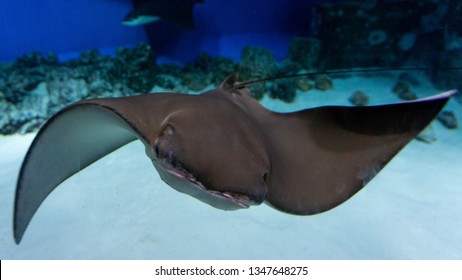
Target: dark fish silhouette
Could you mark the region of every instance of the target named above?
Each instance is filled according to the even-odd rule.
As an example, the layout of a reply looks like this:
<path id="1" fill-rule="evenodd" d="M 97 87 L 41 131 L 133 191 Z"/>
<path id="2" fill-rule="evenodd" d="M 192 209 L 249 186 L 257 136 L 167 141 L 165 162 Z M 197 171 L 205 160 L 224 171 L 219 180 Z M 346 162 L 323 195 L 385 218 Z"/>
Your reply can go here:
<path id="1" fill-rule="evenodd" d="M 166 20 L 171 22 L 180 27 L 187 28 L 194 28 L 193 12 L 194 4 L 203 2 L 203 0 L 134 0 L 134 9 L 128 13 L 122 22 L 123 24 L 131 26 L 144 25 L 159 20 Z"/>
<path id="2" fill-rule="evenodd" d="M 346 107 L 338 106 L 322 107 L 282 114 L 267 110 L 251 97 L 248 89 L 236 83 L 237 75 L 232 75 L 218 88 L 196 95 L 172 93 L 147 94 L 131 97 L 85 100 L 66 107 L 51 118 L 39 132 L 31 145 L 21 168 L 16 190 L 14 217 L 14 236 L 17 243 L 21 241 L 25 230 L 34 214 L 46 197 L 63 181 L 109 153 L 136 139 L 141 140 L 146 148 L 146 153 L 165 182 L 178 191 L 188 194 L 214 207 L 226 210 L 240 209 L 266 202 L 280 211 L 301 215 L 315 214 L 331 209 L 348 199 L 369 182 L 396 153 L 420 132 L 438 113 L 455 91 L 451 91 L 423 99 L 404 103 L 365 107 Z"/>

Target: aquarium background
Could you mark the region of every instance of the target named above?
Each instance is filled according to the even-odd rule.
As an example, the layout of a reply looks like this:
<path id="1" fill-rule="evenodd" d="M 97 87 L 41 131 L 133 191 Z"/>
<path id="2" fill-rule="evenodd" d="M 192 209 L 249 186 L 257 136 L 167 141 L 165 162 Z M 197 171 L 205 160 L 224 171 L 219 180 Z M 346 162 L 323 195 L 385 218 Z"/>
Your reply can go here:
<path id="1" fill-rule="evenodd" d="M 252 0 L 246 1 L 206 1 L 196 4 L 194 11 L 196 28 L 192 30 L 185 30 L 170 23 L 160 22 L 147 26 L 133 27 L 122 25 L 121 21 L 132 8 L 132 0 L 84 0 L 80 1 L 68 0 L 63 1 L 47 0 L 21 2 L 5 0 L 0 13 L 0 37 L 3 41 L 0 54 L 0 61 L 10 61 L 35 50 L 44 53 L 54 52 L 65 58 L 75 53 L 94 48 L 109 52 L 116 47 L 128 45 L 135 45 L 141 42 L 151 42 L 153 49 L 162 55 L 183 63 L 194 59 L 203 51 L 213 55 L 224 54 L 238 60 L 241 48 L 247 45 L 254 44 L 269 48 L 276 53 L 277 58 L 282 58 L 287 51 L 288 41 L 291 37 L 310 34 L 310 9 L 314 1 L 292 0 L 288 2 Z"/>
<path id="2" fill-rule="evenodd" d="M 20 245 L 13 243 L 12 218 L 15 185 L 22 159 L 38 129 L 50 116 L 69 104 L 85 98 L 126 96 L 144 92 L 170 91 L 197 94 L 218 85 L 229 74 L 239 70 L 242 80 L 337 69 L 427 67 L 428 71 L 399 71 L 362 74 L 320 75 L 288 80 L 277 80 L 252 87 L 252 94 L 266 107 L 274 111 L 285 112 L 326 105 L 358 106 L 402 102 L 460 87 L 460 71 L 440 69 L 462 66 L 462 22 L 458 16 L 462 9 L 462 1 L 405 1 L 399 0 L 355 1 L 273 1 L 253 0 L 239 1 L 205 0 L 193 7 L 195 29 L 182 28 L 167 20 L 134 27 L 122 25 L 121 21 L 133 6 L 130 0 L 112 0 L 20 1 L 4 0 L 0 12 L 0 195 L 0 259 L 460 259 L 462 255 L 460 236 L 462 232 L 462 180 L 460 176 L 462 152 L 462 133 L 458 123 L 462 116 L 460 94 L 451 100 L 431 126 L 407 146 L 362 190 L 345 203 L 323 214 L 303 217 L 284 214 L 264 205 L 234 212 L 223 212 L 173 190 L 163 183 L 147 158 L 141 143 L 134 142 L 107 156 L 66 181 L 47 198 L 32 220 Z"/>

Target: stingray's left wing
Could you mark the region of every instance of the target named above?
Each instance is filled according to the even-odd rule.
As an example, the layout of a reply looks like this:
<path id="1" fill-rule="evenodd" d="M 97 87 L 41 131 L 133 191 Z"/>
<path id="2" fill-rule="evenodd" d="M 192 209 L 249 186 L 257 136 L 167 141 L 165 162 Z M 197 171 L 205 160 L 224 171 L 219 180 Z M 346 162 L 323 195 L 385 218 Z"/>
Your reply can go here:
<path id="1" fill-rule="evenodd" d="M 330 209 L 342 203 L 353 195 L 372 179 L 393 156 L 422 130 L 437 114 L 455 92 L 451 91 L 428 98 L 404 103 L 365 107 L 321 107 L 288 114 L 273 114 L 263 126 L 272 143 L 271 162 L 272 167 L 268 190 L 268 202 L 277 209 L 290 213 L 304 215 L 319 213 Z"/>

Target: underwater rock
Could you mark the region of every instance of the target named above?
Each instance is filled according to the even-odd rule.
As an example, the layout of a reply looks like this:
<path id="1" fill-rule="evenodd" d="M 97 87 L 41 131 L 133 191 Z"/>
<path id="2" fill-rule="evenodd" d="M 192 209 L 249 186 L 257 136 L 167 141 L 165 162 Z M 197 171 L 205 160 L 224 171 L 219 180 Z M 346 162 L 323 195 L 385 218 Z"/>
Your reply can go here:
<path id="1" fill-rule="evenodd" d="M 409 84 L 401 80 L 398 80 L 396 84 L 393 86 L 392 91 L 393 93 L 398 94 L 402 92 L 408 91 L 409 89 Z"/>
<path id="2" fill-rule="evenodd" d="M 127 87 L 138 93 L 144 93 L 150 91 L 154 85 L 153 79 L 154 75 L 156 59 L 149 45 L 142 43 L 137 46 L 138 47 L 132 49 L 128 48 L 121 48 L 117 49 L 116 53 L 114 66 L 110 70 L 112 77 L 111 83 L 123 80 Z"/>
<path id="3" fill-rule="evenodd" d="M 418 65 L 431 66 L 429 58 L 440 52 L 445 30 L 440 26 L 447 26 L 444 24 L 449 2 L 457 2 L 446 0 L 439 1 L 429 0 L 416 1 L 396 0 L 394 1 L 346 1 L 331 3 L 323 3 L 315 5 L 312 29 L 313 34 L 319 38 L 322 46 L 319 58 L 319 65 L 321 69 L 342 69 L 356 67 L 378 67 L 399 66 L 406 62 L 412 62 Z"/>
<path id="4" fill-rule="evenodd" d="M 321 48 L 321 44 L 319 39 L 315 38 L 299 37 L 295 37 L 297 38 L 292 39 L 290 44 L 288 53 L 286 59 L 292 61 L 292 63 L 297 64 L 303 69 L 310 70 L 314 69 L 317 65 Z"/>
<path id="5" fill-rule="evenodd" d="M 405 100 L 413 100 L 417 99 L 417 95 L 413 92 L 410 89 L 410 87 L 408 83 L 401 80 L 398 80 L 398 81 L 394 86 L 392 89 L 392 92 L 397 95 L 400 99 Z"/>
<path id="6" fill-rule="evenodd" d="M 61 67 L 60 69 L 53 70 L 50 74 L 49 78 L 47 81 L 46 87 L 49 97 L 49 115 L 53 114 L 60 110 L 63 107 L 67 105 L 78 101 L 85 98 L 89 97 L 89 92 L 88 88 L 87 83 L 84 79 L 72 76 L 73 70 L 65 67 Z"/>
<path id="7" fill-rule="evenodd" d="M 165 74 L 170 75 L 176 77 L 181 77 L 184 71 L 182 67 L 176 64 L 164 64 L 160 65 L 157 65 L 156 68 L 156 72 L 155 70 L 156 75 L 159 74 Z"/>
<path id="8" fill-rule="evenodd" d="M 13 68 L 17 68 L 21 69 L 38 67 L 45 66 L 53 66 L 58 64 L 59 62 L 56 54 L 52 53 L 48 53 L 48 57 L 42 56 L 44 55 L 39 52 L 32 52 L 30 53 L 20 57 L 14 62 L 13 67 Z"/>
<path id="9" fill-rule="evenodd" d="M 358 106 L 367 106 L 369 102 L 369 98 L 363 91 L 357 90 L 359 91 L 355 91 L 349 99 L 349 100 L 353 105 Z"/>
<path id="10" fill-rule="evenodd" d="M 188 89 L 183 85 L 182 74 L 183 76 L 183 68 L 178 65 L 174 64 L 165 64 L 161 65 L 157 65 L 156 73 L 154 79 L 154 85 L 163 88 L 170 91 L 181 92 L 186 93 Z"/>
<path id="11" fill-rule="evenodd" d="M 246 46 L 243 50 L 241 56 L 241 60 L 239 64 L 238 69 L 240 76 L 242 80 L 247 80 L 251 78 L 265 78 L 273 76 L 277 73 L 277 67 L 275 59 L 273 53 L 263 48 L 256 47 L 250 46 Z"/>
<path id="12" fill-rule="evenodd" d="M 47 86 L 45 82 L 43 82 L 27 95 L 24 99 L 22 103 L 17 105 L 17 109 L 18 109 L 29 118 L 34 119 L 46 119 L 49 115 L 50 98 L 49 94 L 47 90 Z"/>
<path id="13" fill-rule="evenodd" d="M 7 78 L 5 82 L 4 95 L 5 99 L 9 102 L 13 104 L 17 104 L 21 103 L 28 93 L 36 88 L 39 84 L 45 80 L 45 77 L 40 73 L 33 70 L 26 69 L 24 70 L 15 70 L 11 71 Z"/>
<path id="14" fill-rule="evenodd" d="M 215 57 L 203 52 L 198 57 L 194 62 L 186 64 L 184 68 L 182 77 L 183 81 L 183 84 L 193 91 L 198 91 L 203 89 L 210 84 L 217 86 L 227 77 L 232 73 L 236 72 L 238 66 L 231 59 L 220 56 Z"/>
<path id="15" fill-rule="evenodd" d="M 45 121 L 49 115 L 49 105 L 50 105 L 48 92 L 47 92 L 45 83 L 42 83 L 26 97 L 25 97 L 23 102 L 17 105 L 15 113 L 16 113 L 17 117 L 13 119 L 12 127 L 16 126 L 17 130 L 17 133 L 22 134 L 28 133 L 37 130 Z"/>
<path id="16" fill-rule="evenodd" d="M 314 78 L 315 88 L 322 91 L 326 91 L 332 89 L 333 87 L 333 80 L 327 75 L 316 75 Z"/>
<path id="17" fill-rule="evenodd" d="M 100 53 L 98 49 L 91 49 L 93 50 L 82 51 L 80 54 L 79 59 L 72 61 L 77 63 L 80 65 L 85 65 L 98 64 L 105 60 L 103 56 Z"/>
<path id="18" fill-rule="evenodd" d="M 0 109 L 3 113 L 0 117 L 0 134 L 11 134 L 16 133 L 23 134 L 37 130 L 48 117 L 48 110 L 49 98 L 46 89 L 45 83 L 41 83 L 36 89 L 26 96 L 20 104 L 10 104 L 0 101 Z"/>
<path id="19" fill-rule="evenodd" d="M 183 78 L 182 76 L 183 83 L 189 90 L 194 91 L 201 91 L 211 83 L 211 74 L 209 73 L 204 72 L 192 71 L 193 72 L 188 72 L 183 74 Z"/>
<path id="20" fill-rule="evenodd" d="M 5 99 L 2 92 L 0 90 L 0 112 L 1 110 L 2 114 L 0 114 L 0 134 L 8 134 L 10 133 L 6 133 L 5 129 L 8 125 L 10 121 L 9 120 L 10 106 L 11 106 Z"/>
<path id="21" fill-rule="evenodd" d="M 277 64 L 278 70 L 276 75 L 279 76 L 284 76 L 291 75 L 303 72 L 306 72 L 306 70 L 303 70 L 300 65 L 299 63 L 294 63 L 292 60 L 285 58 L 283 61 Z"/>
<path id="22" fill-rule="evenodd" d="M 277 65 L 273 53 L 263 48 L 247 46 L 243 50 L 241 56 L 241 60 L 239 64 L 238 69 L 240 76 L 241 80 L 258 79 L 271 77 L 275 76 L 278 72 Z M 252 93 L 256 99 L 260 99 L 266 92 L 265 90 L 266 86 L 258 86 L 253 88 L 255 92 Z"/>
<path id="23" fill-rule="evenodd" d="M 181 78 L 178 77 L 170 74 L 162 74 L 160 73 L 155 76 L 155 85 L 165 89 L 168 90 L 182 92 L 184 91 L 178 89 L 182 88 L 182 82 Z"/>
<path id="24" fill-rule="evenodd" d="M 238 71 L 238 64 L 233 61 L 232 59 L 220 56 L 218 56 L 213 59 L 210 67 L 208 71 L 212 73 L 213 74 L 211 83 L 216 86 L 220 85 L 230 74 L 235 72 Z"/>
<path id="25" fill-rule="evenodd" d="M 272 82 L 272 86 L 270 92 L 270 97 L 274 99 L 279 99 L 287 103 L 289 103 L 293 102 L 296 96 L 296 86 L 292 80 L 288 79 L 280 79 Z"/>
<path id="26" fill-rule="evenodd" d="M 253 98 L 257 100 L 261 100 L 264 96 L 265 94 L 269 92 L 269 90 L 267 84 L 268 83 L 258 83 L 250 85 L 248 87 L 250 90 L 250 94 Z"/>
<path id="27" fill-rule="evenodd" d="M 312 89 L 313 89 L 314 86 L 312 85 L 311 80 L 307 77 L 297 77 L 299 78 L 295 78 L 294 82 L 298 89 L 299 89 L 302 91 L 308 91 Z"/>
<path id="28" fill-rule="evenodd" d="M 213 62 L 212 56 L 202 52 L 194 62 L 186 64 L 184 68 L 183 67 L 183 72 L 181 76 L 182 82 L 189 90 L 194 91 L 199 91 L 203 89 L 212 82 L 212 75 L 211 71 Z"/>
<path id="29" fill-rule="evenodd" d="M 147 92 L 151 90 L 154 84 L 155 64 L 155 58 L 149 46 L 145 44 L 141 44 L 133 49 L 123 48 L 118 49 L 115 57 L 104 56 L 100 54 L 98 50 L 93 50 L 82 52 L 79 58 L 62 63 L 58 62 L 56 55 L 50 54 L 46 57 L 39 53 L 34 52 L 21 57 L 12 63 L 0 64 L 0 104 L 3 114 L 0 120 L 0 133 L 5 134 L 30 132 L 38 128 L 52 114 L 69 104 L 85 98 L 96 97 L 114 97 L 132 95 L 138 92 Z"/>
<path id="30" fill-rule="evenodd" d="M 409 90 L 407 91 L 405 91 L 398 94 L 398 95 L 402 100 L 411 101 L 409 100 L 414 100 L 418 98 L 416 94 L 416 93 L 413 92 Z"/>
<path id="31" fill-rule="evenodd" d="M 430 124 L 429 126 L 428 126 L 416 136 L 416 140 L 429 144 L 435 142 L 437 139 L 434 131 Z"/>
<path id="32" fill-rule="evenodd" d="M 451 129 L 457 129 L 458 126 L 457 121 L 455 114 L 451 111 L 443 111 L 437 116 L 437 120 L 441 122 L 446 128 Z"/>
<path id="33" fill-rule="evenodd" d="M 48 72 L 50 68 L 54 67 L 56 62 L 47 60 L 46 58 L 39 54 L 34 52 L 34 53 L 20 57 L 14 62 L 2 66 L 0 77 L 0 90 L 3 91 L 5 99 L 9 102 L 15 104 L 19 104 L 29 92 L 35 89 L 41 82 L 45 81 Z M 45 65 L 38 65 L 41 61 Z"/>

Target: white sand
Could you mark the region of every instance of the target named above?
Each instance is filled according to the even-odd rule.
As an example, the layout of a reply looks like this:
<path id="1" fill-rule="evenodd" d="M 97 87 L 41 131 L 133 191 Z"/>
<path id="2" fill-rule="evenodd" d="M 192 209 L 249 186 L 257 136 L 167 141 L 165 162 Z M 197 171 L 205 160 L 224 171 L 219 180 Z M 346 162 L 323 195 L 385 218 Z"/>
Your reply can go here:
<path id="1" fill-rule="evenodd" d="M 448 130 L 438 122 L 433 122 L 433 128 L 438 140 L 431 145 L 413 141 L 362 190 L 341 206 L 320 215 L 301 217 L 284 214 L 263 205 L 246 210 L 227 212 L 215 209 L 192 198 L 175 191 L 161 181 L 157 173 L 144 153 L 144 148 L 139 141 L 130 144 L 102 159 L 65 182 L 48 197 L 35 215 L 19 247 L 14 243 L 12 233 L 12 213 L 15 184 L 21 162 L 34 135 L 0 137 L 0 259 L 458 259 L 462 258 L 462 129 Z M 398 101 L 390 92 L 395 79 L 385 78 L 352 78 L 343 80 L 335 80 L 335 89 L 327 92 L 312 91 L 298 94 L 296 105 L 265 99 L 263 105 L 274 110 L 287 111 L 330 104 L 348 105 L 347 97 L 357 89 L 365 90 L 374 104 Z M 425 83 L 414 90 L 421 96 L 438 93 Z M 452 109 L 462 122 L 462 107 L 452 99 L 446 109 Z"/>

